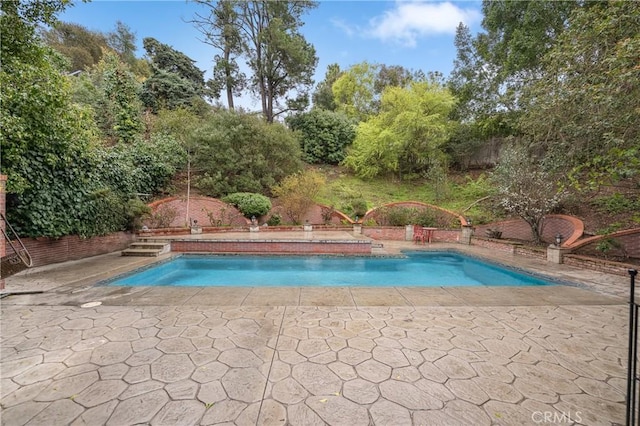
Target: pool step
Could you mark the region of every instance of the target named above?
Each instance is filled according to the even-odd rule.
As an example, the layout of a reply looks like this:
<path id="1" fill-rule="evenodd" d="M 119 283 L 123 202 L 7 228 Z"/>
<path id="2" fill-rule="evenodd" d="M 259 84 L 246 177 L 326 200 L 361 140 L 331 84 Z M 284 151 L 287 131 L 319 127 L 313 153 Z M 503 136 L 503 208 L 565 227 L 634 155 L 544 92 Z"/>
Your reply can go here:
<path id="1" fill-rule="evenodd" d="M 129 248 L 126 249 L 121 252 L 121 256 L 148 256 L 152 257 L 161 255 L 170 251 L 170 244 L 166 242 L 146 242 L 143 241 L 130 244 Z"/>

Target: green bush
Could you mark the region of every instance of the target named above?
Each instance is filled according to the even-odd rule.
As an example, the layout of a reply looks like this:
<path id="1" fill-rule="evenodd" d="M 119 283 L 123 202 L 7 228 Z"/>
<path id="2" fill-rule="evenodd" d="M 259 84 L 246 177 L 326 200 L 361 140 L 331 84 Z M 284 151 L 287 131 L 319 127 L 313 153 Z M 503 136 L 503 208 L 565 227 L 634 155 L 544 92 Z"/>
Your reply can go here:
<path id="1" fill-rule="evenodd" d="M 192 167 L 198 170 L 200 175 L 195 184 L 206 196 L 216 197 L 238 192 L 268 193 L 271 187 L 285 177 L 299 170 L 302 166 L 300 148 L 293 132 L 278 123 L 268 124 L 258 117 L 232 112 L 218 112 L 188 135 L 188 145 L 192 147 L 193 156 Z"/>
<path id="2" fill-rule="evenodd" d="M 262 216 L 268 213 L 272 206 L 271 201 L 266 197 L 260 194 L 252 193 L 233 193 L 222 198 L 223 201 L 236 207 L 245 217 L 250 218 L 253 216 L 257 217 Z"/>
<path id="3" fill-rule="evenodd" d="M 319 109 L 314 109 L 309 112 L 296 115 L 286 119 L 289 126 L 300 134 L 300 144 L 306 161 L 310 163 L 338 164 L 343 160 L 346 154 L 346 148 L 355 140 L 356 126 L 347 116 L 341 113 Z"/>
<path id="4" fill-rule="evenodd" d="M 278 214 L 273 214 L 267 221 L 267 225 L 272 226 L 277 226 L 281 224 L 282 220 L 281 216 Z"/>

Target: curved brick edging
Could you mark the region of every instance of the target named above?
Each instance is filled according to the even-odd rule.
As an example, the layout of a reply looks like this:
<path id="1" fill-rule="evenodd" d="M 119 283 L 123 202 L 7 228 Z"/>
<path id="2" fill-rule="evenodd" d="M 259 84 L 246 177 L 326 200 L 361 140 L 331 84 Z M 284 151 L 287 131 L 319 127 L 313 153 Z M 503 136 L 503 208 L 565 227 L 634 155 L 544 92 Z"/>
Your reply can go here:
<path id="1" fill-rule="evenodd" d="M 634 228 L 615 232 L 610 234 L 598 235 L 590 237 L 577 241 L 572 245 L 567 248 L 575 249 L 574 250 L 585 246 L 598 241 L 610 238 L 615 238 L 635 234 L 639 234 L 639 241 L 640 239 L 640 228 Z"/>
<path id="2" fill-rule="evenodd" d="M 563 235 L 562 247 L 568 248 L 584 234 L 584 223 L 578 218 L 571 216 L 558 214 L 545 216 L 545 222 L 542 236 L 544 242 L 553 243 L 556 234 Z M 476 232 L 481 233 L 488 229 L 497 229 L 503 232 L 502 238 L 529 241 L 531 240 L 531 228 L 524 220 L 519 218 L 475 226 Z"/>
<path id="3" fill-rule="evenodd" d="M 409 207 L 413 206 L 433 209 L 447 214 L 456 217 L 460 222 L 461 226 L 465 226 L 468 224 L 466 219 L 462 216 L 452 211 L 433 205 L 421 202 L 415 201 L 399 201 L 385 204 L 381 206 L 375 207 L 367 211 L 363 217 L 360 222 L 363 222 L 376 211 L 383 208 L 390 207 L 400 206 L 401 207 Z"/>

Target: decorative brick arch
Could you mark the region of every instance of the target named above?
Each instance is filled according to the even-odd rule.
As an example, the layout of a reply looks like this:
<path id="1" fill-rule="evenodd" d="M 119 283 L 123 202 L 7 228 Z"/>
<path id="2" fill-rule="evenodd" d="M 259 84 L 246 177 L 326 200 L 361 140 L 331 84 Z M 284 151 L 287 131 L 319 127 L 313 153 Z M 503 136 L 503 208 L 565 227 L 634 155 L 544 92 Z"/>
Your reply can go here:
<path id="1" fill-rule="evenodd" d="M 244 217 L 238 209 L 215 198 L 197 196 L 189 198 L 189 218 L 186 217 L 187 201 L 186 197 L 170 197 L 155 201 L 149 204 L 153 215 L 161 215 L 164 213 L 166 218 L 170 218 L 175 215 L 166 227 L 173 228 L 184 228 L 190 225 L 190 221 L 197 220 L 197 224 L 201 226 L 234 225 L 245 226 L 251 222 Z M 150 228 L 158 228 L 157 222 L 151 219 L 146 219 L 143 224 Z M 219 223 L 211 223 L 211 217 Z"/>
<path id="2" fill-rule="evenodd" d="M 377 215 L 382 209 L 396 207 L 411 208 L 428 209 L 436 211 L 440 217 L 445 218 L 449 217 L 460 223 L 461 227 L 467 225 L 467 222 L 465 218 L 457 213 L 451 211 L 434 205 L 415 201 L 402 201 L 400 202 L 394 202 L 370 209 L 361 220 L 363 222 L 369 219 L 375 219 Z"/>

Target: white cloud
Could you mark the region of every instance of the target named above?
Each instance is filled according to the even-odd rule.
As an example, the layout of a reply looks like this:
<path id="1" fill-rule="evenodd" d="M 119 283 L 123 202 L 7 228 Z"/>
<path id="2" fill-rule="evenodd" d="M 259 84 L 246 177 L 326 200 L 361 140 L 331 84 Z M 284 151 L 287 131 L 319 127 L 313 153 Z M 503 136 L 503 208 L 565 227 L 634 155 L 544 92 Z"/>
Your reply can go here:
<path id="1" fill-rule="evenodd" d="M 344 21 L 340 19 L 336 18 L 332 18 L 334 19 L 331 19 L 331 23 L 336 27 L 343 31 L 347 36 L 351 37 L 355 34 L 356 30 Z"/>
<path id="2" fill-rule="evenodd" d="M 460 21 L 468 25 L 481 20 L 481 13 L 477 10 L 472 8 L 464 9 L 450 2 L 439 3 L 411 2 L 398 1 L 391 10 L 387 11 L 382 15 L 371 19 L 366 34 L 370 37 L 377 38 L 381 40 L 395 42 L 408 47 L 415 47 L 419 38 L 434 34 L 455 34 L 455 30 Z"/>

